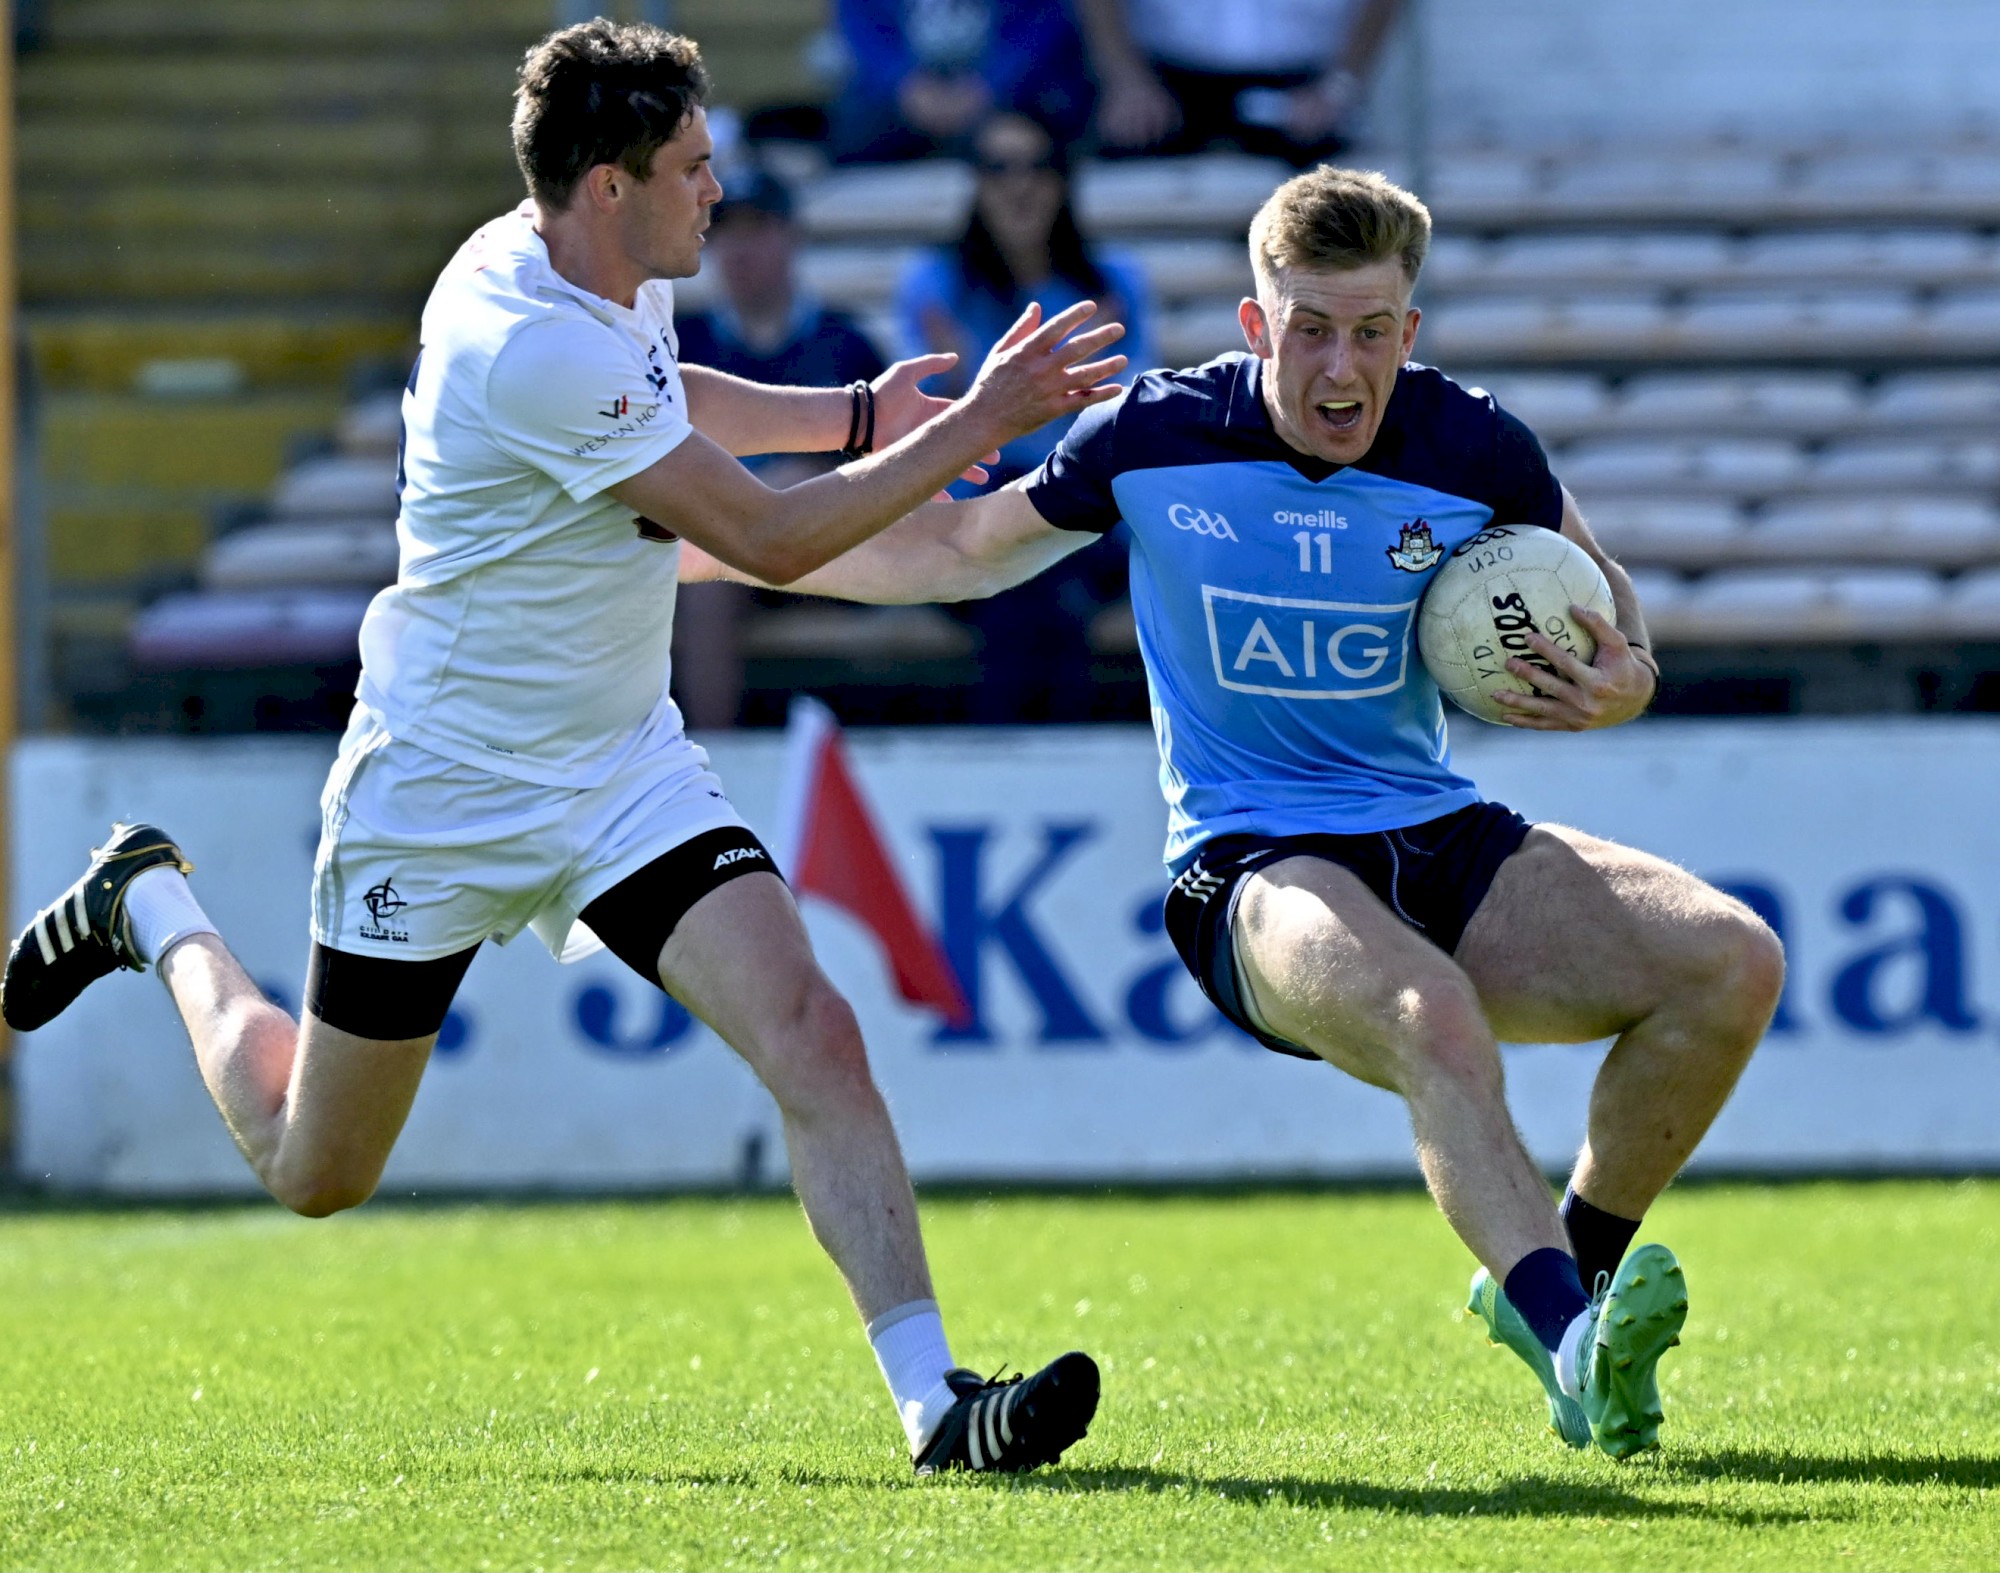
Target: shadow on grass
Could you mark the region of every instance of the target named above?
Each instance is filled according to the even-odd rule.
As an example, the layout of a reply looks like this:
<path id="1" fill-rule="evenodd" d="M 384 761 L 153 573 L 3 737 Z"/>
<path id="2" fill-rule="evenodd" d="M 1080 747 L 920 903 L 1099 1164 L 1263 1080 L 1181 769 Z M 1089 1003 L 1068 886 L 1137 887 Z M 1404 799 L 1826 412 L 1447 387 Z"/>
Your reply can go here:
<path id="1" fill-rule="evenodd" d="M 1051 1495 L 1178 1495 L 1221 1498 L 1235 1504 L 1439 1517 L 1602 1519 L 1617 1520 L 1696 1518 L 1748 1527 L 1798 1523 L 1811 1516 L 1802 1511 L 1732 1508 L 1708 1502 L 1639 1496 L 1614 1484 L 1531 1476 L 1489 1488 L 1395 1486 L 1350 1479 L 1317 1480 L 1288 1476 L 1208 1476 L 1147 1468 L 1059 1468 L 1030 1474 L 995 1476 L 960 1474 L 924 1482 L 903 1475 L 782 1467 L 774 1472 L 785 1484 L 802 1489 L 923 1490 L 962 1488 L 1026 1491 Z M 739 1489 L 770 1488 L 773 1471 L 634 1469 L 597 1465 L 543 1471 L 544 1478 L 561 1481 Z M 1648 1470 L 1651 1481 L 1668 1483 L 1664 1471 Z"/>
<path id="2" fill-rule="evenodd" d="M 1065 1469 L 1023 1478 L 1022 1485 L 1051 1491 L 1210 1494 L 1238 1502 L 1437 1517 L 1662 1519 L 1698 1518 L 1749 1526 L 1802 1522 L 1808 1514 L 1786 1510 L 1744 1510 L 1702 1501 L 1644 1498 L 1613 1484 L 1531 1476 L 1488 1488 L 1436 1486 L 1393 1486 L 1358 1480 L 1313 1480 L 1294 1477 L 1203 1476 L 1144 1468 Z M 1660 1481 L 1659 1472 L 1648 1470 L 1649 1479 Z"/>
<path id="3" fill-rule="evenodd" d="M 1663 1457 L 1658 1467 L 1663 1476 L 1716 1481 L 1750 1481 L 1783 1484 L 1851 1483 L 1908 1486 L 1935 1484 L 1974 1489 L 2000 1488 L 2000 1457 L 1888 1454 L 1813 1454 L 1784 1449 L 1724 1449 L 1700 1454 Z"/>

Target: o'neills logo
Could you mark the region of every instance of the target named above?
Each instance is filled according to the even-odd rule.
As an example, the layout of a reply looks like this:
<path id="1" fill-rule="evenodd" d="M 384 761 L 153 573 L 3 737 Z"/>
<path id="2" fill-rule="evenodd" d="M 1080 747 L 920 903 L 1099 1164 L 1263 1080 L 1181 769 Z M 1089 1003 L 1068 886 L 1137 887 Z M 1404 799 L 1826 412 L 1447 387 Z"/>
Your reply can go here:
<path id="1" fill-rule="evenodd" d="M 1349 528 L 1349 521 L 1330 507 L 1308 512 L 1278 510 L 1272 515 L 1274 523 L 1283 526 L 1298 526 L 1332 530 Z"/>

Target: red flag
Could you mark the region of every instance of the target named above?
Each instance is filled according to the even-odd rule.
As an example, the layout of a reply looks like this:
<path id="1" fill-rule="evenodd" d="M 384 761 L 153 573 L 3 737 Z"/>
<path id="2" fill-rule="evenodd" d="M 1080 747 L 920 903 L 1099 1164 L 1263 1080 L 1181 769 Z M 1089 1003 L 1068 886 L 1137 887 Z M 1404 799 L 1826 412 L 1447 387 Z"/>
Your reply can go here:
<path id="1" fill-rule="evenodd" d="M 789 713 L 785 799 L 780 828 L 780 863 L 797 895 L 814 894 L 841 908 L 873 932 L 885 950 L 899 995 L 906 1001 L 934 1009 L 955 1027 L 970 1023 L 971 1013 L 964 991 L 942 948 L 920 918 L 847 761 L 837 720 L 819 701 L 795 697 Z"/>

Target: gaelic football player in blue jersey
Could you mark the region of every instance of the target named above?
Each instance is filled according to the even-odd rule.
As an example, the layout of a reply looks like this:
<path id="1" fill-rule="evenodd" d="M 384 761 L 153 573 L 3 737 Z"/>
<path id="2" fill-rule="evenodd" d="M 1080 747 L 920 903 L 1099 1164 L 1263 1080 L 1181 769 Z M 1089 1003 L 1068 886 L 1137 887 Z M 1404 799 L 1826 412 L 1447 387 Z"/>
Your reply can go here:
<path id="1" fill-rule="evenodd" d="M 1541 691 L 1506 699 L 1515 726 L 1571 732 L 1628 722 L 1650 703 L 1658 677 L 1629 577 L 1601 551 L 1530 431 L 1487 397 L 1411 361 L 1420 315 L 1410 301 L 1431 233 L 1423 204 L 1378 175 L 1321 167 L 1278 188 L 1249 232 L 1258 295 L 1239 307 L 1248 349 L 1191 370 L 1152 373 L 1081 418 L 1044 466 L 998 494 L 928 507 L 792 585 L 794 589 L 874 602 L 970 599 L 1016 584 L 1123 520 L 1132 536 L 1132 592 L 1168 800 L 1168 931 L 1197 982 L 1224 1013 L 1275 1051 L 1318 1058 L 1407 1100 L 1421 1166 L 1439 1207 L 1478 1260 L 1471 1307 L 1539 1375 L 1562 1440 L 1623 1457 L 1658 1443 L 1657 1363 L 1687 1315 L 1682 1270 L 1662 1245 L 1628 1250 L 1643 1217 L 1719 1112 L 1775 1010 L 1784 968 L 1778 940 L 1749 910 L 1670 863 L 1563 826 L 1529 824 L 1451 766 L 1440 694 L 1411 647 L 1414 610 L 1431 575 L 1455 547 L 1492 522 L 1559 529 L 1601 564 L 1614 592 L 1616 625 L 1580 610 L 1598 644 L 1591 665 L 1533 635 L 1556 678 L 1511 661 Z M 1523 1147 L 1506 1106 L 1498 1041 L 1586 1041 L 1615 1036 L 1592 1089 L 1587 1138 L 1559 1210 Z M 687 556 L 683 574 L 724 572 Z"/>

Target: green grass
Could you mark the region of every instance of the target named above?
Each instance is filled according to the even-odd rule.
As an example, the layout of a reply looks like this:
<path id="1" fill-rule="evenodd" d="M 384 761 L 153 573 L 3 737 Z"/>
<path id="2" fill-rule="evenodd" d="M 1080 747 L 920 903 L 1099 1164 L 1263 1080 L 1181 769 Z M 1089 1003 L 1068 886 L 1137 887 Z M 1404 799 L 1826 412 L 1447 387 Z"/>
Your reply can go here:
<path id="1" fill-rule="evenodd" d="M 0 1215 L 0 1565 L 9 1568 L 371 1568 L 1990 1567 L 2000 1560 L 2000 1364 L 1993 1326 L 2000 1183 L 1685 1188 L 1660 1205 L 1646 1231 L 1681 1252 L 1694 1302 L 1686 1343 L 1664 1363 L 1665 1451 L 1629 1465 L 1567 1452 L 1542 1430 L 1543 1402 L 1528 1372 L 1456 1314 L 1471 1264 L 1417 1193 L 933 1199 L 926 1216 L 956 1353 L 986 1368 L 1088 1347 L 1106 1368 L 1106 1403 L 1070 1467 L 1007 1480 L 913 1481 L 868 1352 L 834 1278 L 787 1200 L 378 1208 L 322 1225 L 259 1209 L 68 1211 L 27 1207 Z"/>

